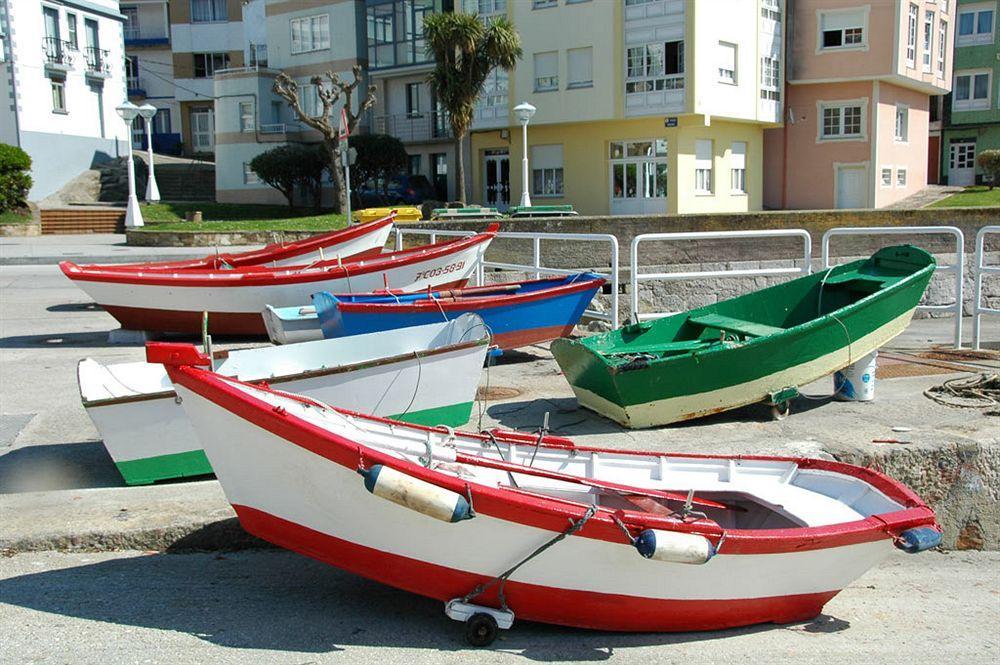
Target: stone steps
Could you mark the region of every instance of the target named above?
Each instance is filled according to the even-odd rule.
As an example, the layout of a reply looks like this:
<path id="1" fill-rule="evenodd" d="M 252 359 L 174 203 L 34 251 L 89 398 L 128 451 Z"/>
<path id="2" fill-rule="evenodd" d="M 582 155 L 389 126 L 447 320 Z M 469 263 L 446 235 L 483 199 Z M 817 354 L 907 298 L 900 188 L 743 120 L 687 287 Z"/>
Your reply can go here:
<path id="1" fill-rule="evenodd" d="M 215 172 L 214 167 L 205 165 L 192 166 L 187 164 L 165 164 L 156 166 L 156 179 L 161 199 L 165 201 L 215 201 Z"/>
<path id="2" fill-rule="evenodd" d="M 98 209 L 76 208 L 62 208 L 60 209 L 44 209 L 40 211 L 41 223 L 41 231 L 42 235 L 65 234 L 112 233 L 124 233 L 125 211 L 119 208 Z"/>

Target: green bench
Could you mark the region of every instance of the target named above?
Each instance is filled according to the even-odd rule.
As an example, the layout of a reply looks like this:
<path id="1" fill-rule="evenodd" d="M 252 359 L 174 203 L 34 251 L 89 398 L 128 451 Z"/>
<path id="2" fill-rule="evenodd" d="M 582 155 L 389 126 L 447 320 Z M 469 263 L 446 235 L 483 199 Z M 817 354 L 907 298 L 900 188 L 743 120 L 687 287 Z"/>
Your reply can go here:
<path id="1" fill-rule="evenodd" d="M 748 321 L 714 313 L 690 317 L 687 322 L 704 327 L 755 337 L 762 337 L 784 332 L 784 328 Z"/>

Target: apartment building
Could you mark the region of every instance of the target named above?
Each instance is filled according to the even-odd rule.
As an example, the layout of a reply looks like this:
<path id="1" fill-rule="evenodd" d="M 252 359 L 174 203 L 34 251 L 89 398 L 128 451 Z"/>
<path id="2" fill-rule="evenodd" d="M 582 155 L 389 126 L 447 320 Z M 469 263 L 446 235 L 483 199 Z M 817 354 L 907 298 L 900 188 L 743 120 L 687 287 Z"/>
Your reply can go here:
<path id="1" fill-rule="evenodd" d="M 114 110 L 126 97 L 123 43 L 123 16 L 119 13 L 117 0 L 64 1 L 60 0 L 0 0 L 0 71 L 0 142 L 19 146 L 31 156 L 33 185 L 28 198 L 38 200 L 52 194 L 83 171 L 121 155 L 127 147 L 128 130 Z"/>
<path id="2" fill-rule="evenodd" d="M 258 180 L 248 165 L 256 155 L 282 144 L 321 141 L 320 134 L 299 122 L 286 102 L 273 93 L 273 83 L 279 72 L 285 72 L 297 82 L 303 109 L 317 117 L 322 110 L 311 78 L 331 70 L 350 81 L 355 64 L 366 64 L 365 7 L 363 0 L 257 0 L 256 5 L 248 5 L 244 26 L 259 26 L 256 32 L 247 34 L 243 67 L 230 66 L 214 74 L 214 110 L 213 119 L 216 165 L 216 195 L 219 202 L 286 203 L 281 193 Z M 333 203 L 332 184 L 324 193 L 324 202 Z M 364 81 L 354 100 L 355 109 L 367 86 Z M 340 115 L 337 107 L 332 117 Z"/>
<path id="3" fill-rule="evenodd" d="M 125 17 L 124 32 L 126 81 L 129 99 L 138 105 L 148 103 L 159 109 L 153 120 L 152 139 L 154 151 L 163 154 L 180 154 L 182 147 L 180 130 L 182 125 L 179 105 L 176 99 L 174 82 L 173 55 L 171 48 L 169 6 L 168 0 L 132 0 L 120 3 L 120 12 Z M 132 141 L 135 148 L 145 148 L 147 143 L 143 118 L 137 118 L 132 128 Z"/>
<path id="4" fill-rule="evenodd" d="M 927 178 L 930 96 L 946 93 L 951 87 L 955 0 L 923 0 L 863 3 L 856 0 L 798 0 L 790 4 L 790 38 L 786 92 L 787 117 L 783 128 L 766 131 L 765 154 L 769 174 L 765 182 L 765 206 L 772 208 L 867 208 L 887 206 L 924 188 Z"/>
<path id="5" fill-rule="evenodd" d="M 976 156 L 983 150 L 1000 148 L 1000 32 L 997 28 L 997 0 L 987 2 L 959 0 L 956 10 L 957 14 L 954 50 L 954 67 L 951 95 L 942 99 L 940 139 L 941 152 L 935 154 L 940 160 L 941 181 L 951 185 L 970 185 L 982 182 L 983 172 L 975 163 Z"/>

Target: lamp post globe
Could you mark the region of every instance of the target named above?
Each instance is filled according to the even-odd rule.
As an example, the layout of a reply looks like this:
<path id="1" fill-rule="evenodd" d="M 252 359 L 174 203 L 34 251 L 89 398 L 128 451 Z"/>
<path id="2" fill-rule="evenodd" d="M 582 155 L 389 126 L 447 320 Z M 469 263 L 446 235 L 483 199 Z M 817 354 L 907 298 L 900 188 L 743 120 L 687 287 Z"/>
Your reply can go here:
<path id="1" fill-rule="evenodd" d="M 155 178 L 154 167 L 154 158 L 152 142 L 152 125 L 153 119 L 158 111 L 156 107 L 148 103 L 138 107 L 139 114 L 144 118 L 147 143 L 148 171 L 148 175 L 145 199 L 149 204 L 160 201 L 160 196 Z"/>
<path id="2" fill-rule="evenodd" d="M 133 158 L 132 139 L 132 123 L 139 114 L 139 107 L 127 100 L 116 107 L 116 111 L 126 124 L 127 131 L 126 135 L 127 153 L 128 162 L 127 166 L 129 193 L 126 211 L 125 224 L 126 228 L 134 228 L 143 226 L 144 224 L 136 195 L 135 175 Z"/>
<path id="3" fill-rule="evenodd" d="M 514 107 L 513 111 L 515 116 L 522 127 L 522 193 L 520 203 L 521 208 L 532 206 L 529 191 L 529 169 L 527 149 L 527 126 L 536 111 L 536 107 L 527 102 L 523 102 Z"/>

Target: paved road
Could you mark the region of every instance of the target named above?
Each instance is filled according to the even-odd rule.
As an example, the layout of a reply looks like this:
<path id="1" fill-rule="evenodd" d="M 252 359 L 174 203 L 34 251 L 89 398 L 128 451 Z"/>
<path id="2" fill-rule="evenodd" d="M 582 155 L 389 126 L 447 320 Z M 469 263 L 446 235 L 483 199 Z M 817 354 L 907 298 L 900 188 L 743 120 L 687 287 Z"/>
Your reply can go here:
<path id="1" fill-rule="evenodd" d="M 1000 553 L 896 554 L 830 602 L 824 615 L 809 623 L 784 626 L 764 626 L 702 634 L 612 634 L 518 622 L 491 650 L 468 651 L 459 624 L 446 620 L 440 603 L 385 587 L 286 552 L 262 551 L 227 554 L 24 554 L 0 560 L 0 663 L 310 663 L 377 662 L 382 664 L 559 662 L 676 663 L 991 663 L 1000 658 Z"/>
<path id="2" fill-rule="evenodd" d="M 200 257 L 215 251 L 213 247 L 147 247 L 126 245 L 125 234 L 78 234 L 74 235 L 55 235 L 0 238 L 0 265 L 53 265 L 65 260 L 89 263 L 116 263 L 188 259 Z M 259 244 L 253 246 L 228 246 L 221 249 L 225 252 L 235 252 L 259 248 Z"/>

